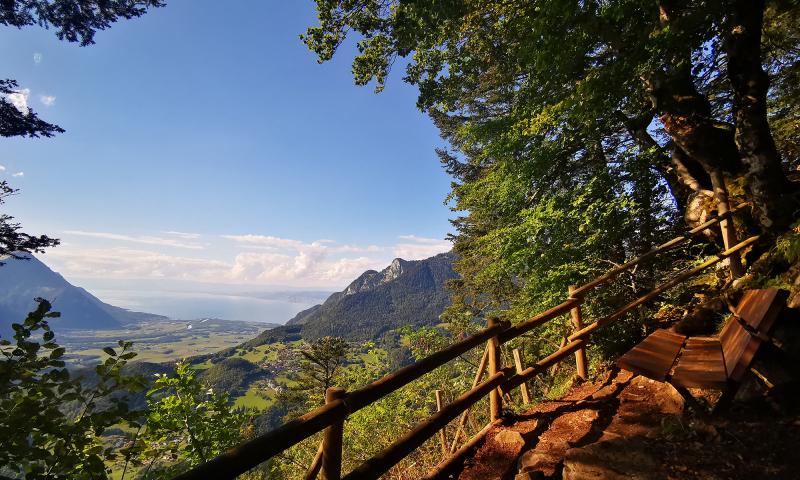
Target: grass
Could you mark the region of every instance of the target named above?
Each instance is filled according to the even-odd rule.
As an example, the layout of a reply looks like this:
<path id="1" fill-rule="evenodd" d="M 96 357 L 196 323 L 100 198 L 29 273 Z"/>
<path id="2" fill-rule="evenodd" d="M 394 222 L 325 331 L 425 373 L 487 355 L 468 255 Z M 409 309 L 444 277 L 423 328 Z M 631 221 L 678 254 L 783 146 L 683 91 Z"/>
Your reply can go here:
<path id="1" fill-rule="evenodd" d="M 274 404 L 274 398 L 266 399 L 259 395 L 257 386 L 251 385 L 247 391 L 243 396 L 236 398 L 234 405 L 236 407 L 250 408 L 258 410 L 264 410 Z"/>

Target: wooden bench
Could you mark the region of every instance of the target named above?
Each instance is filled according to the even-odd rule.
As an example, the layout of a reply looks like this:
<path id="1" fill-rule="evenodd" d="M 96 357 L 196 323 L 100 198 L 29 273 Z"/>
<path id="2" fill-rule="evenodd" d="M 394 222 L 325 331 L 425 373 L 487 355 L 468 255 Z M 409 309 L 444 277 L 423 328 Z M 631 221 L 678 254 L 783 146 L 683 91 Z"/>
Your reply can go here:
<path id="1" fill-rule="evenodd" d="M 689 337 L 664 329 L 656 331 L 616 361 L 618 367 L 654 380 L 669 382 L 685 396 L 688 388 L 700 388 L 721 390 L 726 393 L 735 393 L 735 388 L 749 369 L 755 355 L 762 343 L 768 340 L 771 329 L 784 305 L 788 292 L 776 289 L 748 290 L 717 338 L 711 337 Z"/>

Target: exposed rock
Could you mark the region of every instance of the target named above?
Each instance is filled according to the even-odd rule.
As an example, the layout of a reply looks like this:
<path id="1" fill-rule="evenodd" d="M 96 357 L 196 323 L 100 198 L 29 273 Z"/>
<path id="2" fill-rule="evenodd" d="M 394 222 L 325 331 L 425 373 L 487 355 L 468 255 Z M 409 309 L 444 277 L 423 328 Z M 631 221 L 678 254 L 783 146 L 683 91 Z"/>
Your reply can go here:
<path id="1" fill-rule="evenodd" d="M 560 464 L 564 454 L 570 447 L 566 441 L 545 444 L 536 449 L 525 452 L 520 458 L 518 468 L 521 473 L 530 472 L 539 472 L 543 475 L 546 473 L 555 473 L 556 466 Z"/>
<path id="2" fill-rule="evenodd" d="M 542 472 L 536 471 L 529 472 L 521 472 L 516 475 L 514 480 L 545 480 L 545 476 Z"/>
<path id="3" fill-rule="evenodd" d="M 669 478 L 667 474 L 662 468 L 661 462 L 650 453 L 651 449 L 656 448 L 647 439 L 640 437 L 619 438 L 595 443 L 582 447 L 568 450 L 564 459 L 564 465 L 561 477 L 565 480 L 595 480 L 599 479 L 612 480 L 632 479 L 641 480 L 660 480 Z"/>
<path id="4" fill-rule="evenodd" d="M 510 430 L 503 430 L 497 434 L 494 438 L 495 441 L 507 447 L 520 449 L 524 446 L 525 442 L 521 434 L 518 432 Z"/>

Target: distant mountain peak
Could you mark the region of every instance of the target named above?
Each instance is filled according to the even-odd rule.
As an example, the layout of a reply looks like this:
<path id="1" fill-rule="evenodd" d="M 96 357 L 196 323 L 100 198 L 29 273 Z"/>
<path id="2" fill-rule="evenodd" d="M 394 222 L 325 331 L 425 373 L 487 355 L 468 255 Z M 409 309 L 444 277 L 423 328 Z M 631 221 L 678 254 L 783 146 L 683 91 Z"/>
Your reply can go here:
<path id="1" fill-rule="evenodd" d="M 385 332 L 404 325 L 429 325 L 438 323 L 438 317 L 450 301 L 450 296 L 445 287 L 445 281 L 458 277 L 452 267 L 455 255 L 449 252 L 422 260 L 408 261 L 397 257 L 382 271 L 368 270 L 361 274 L 342 291 L 332 294 L 323 304 L 314 306 L 297 314 L 286 325 L 302 326 L 302 337 L 311 338 L 327 335 L 341 336 L 352 339 L 373 339 Z"/>
<path id="2" fill-rule="evenodd" d="M 386 283 L 394 280 L 404 273 L 404 269 L 408 262 L 400 258 L 395 258 L 388 267 L 381 272 L 383 276 L 381 283 Z"/>

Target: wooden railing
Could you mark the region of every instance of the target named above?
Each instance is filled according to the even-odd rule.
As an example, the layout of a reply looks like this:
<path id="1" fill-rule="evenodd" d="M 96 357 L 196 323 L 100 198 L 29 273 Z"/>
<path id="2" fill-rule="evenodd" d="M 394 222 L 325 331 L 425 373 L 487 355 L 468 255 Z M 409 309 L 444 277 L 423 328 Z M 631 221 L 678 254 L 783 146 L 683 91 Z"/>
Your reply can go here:
<path id="1" fill-rule="evenodd" d="M 325 405 L 289 422 L 274 430 L 248 441 L 177 477 L 181 480 L 232 479 L 324 429 L 322 444 L 306 475 L 310 480 L 319 474 L 326 480 L 378 478 L 451 422 L 461 415 L 456 438 L 448 451 L 452 453 L 426 476 L 431 479 L 448 468 L 482 439 L 501 415 L 504 393 L 518 387 L 575 353 L 578 377 L 587 378 L 585 349 L 589 336 L 599 328 L 621 318 L 630 311 L 706 269 L 730 257 L 738 259 L 737 253 L 757 241 L 756 235 L 738 243 L 680 274 L 611 314 L 584 326 L 581 309 L 587 294 L 595 288 L 611 281 L 619 275 L 651 257 L 681 245 L 710 227 L 725 221 L 745 206 L 741 206 L 705 222 L 683 235 L 671 240 L 579 287 L 570 287 L 567 298 L 564 302 L 521 323 L 514 325 L 489 317 L 487 328 L 415 363 L 393 372 L 362 388 L 349 392 L 336 388 L 328 389 Z M 409 432 L 343 477 L 341 470 L 344 421 L 348 416 L 396 391 L 402 387 L 484 343 L 486 348 L 471 389 L 447 405 L 441 405 L 437 412 L 417 425 Z M 519 360 L 515 366 L 503 367 L 500 352 L 501 345 L 569 312 L 575 329 L 558 350 L 525 369 Z M 456 450 L 457 440 L 464 426 L 469 408 L 488 395 L 491 422 Z M 480 381 L 488 366 L 488 378 Z"/>

